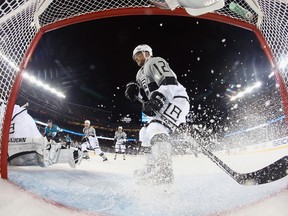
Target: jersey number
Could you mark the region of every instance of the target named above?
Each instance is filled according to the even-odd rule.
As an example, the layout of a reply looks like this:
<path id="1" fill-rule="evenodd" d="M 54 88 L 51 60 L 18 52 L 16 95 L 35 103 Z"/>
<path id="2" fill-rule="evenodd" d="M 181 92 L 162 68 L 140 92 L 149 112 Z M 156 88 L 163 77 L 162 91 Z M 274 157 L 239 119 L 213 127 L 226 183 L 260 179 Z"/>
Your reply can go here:
<path id="1" fill-rule="evenodd" d="M 159 61 L 157 62 L 162 65 L 160 65 L 161 69 L 161 70 L 160 69 L 156 63 L 153 64 L 153 65 L 160 75 L 162 76 L 164 74 L 162 72 L 168 72 L 170 71 L 166 68 L 166 66 L 165 62 L 161 61 Z M 162 69 L 162 71 L 161 73 L 161 71 Z"/>
<path id="2" fill-rule="evenodd" d="M 10 131 L 9 134 L 14 134 L 15 132 L 15 123 L 11 123 L 10 127 Z"/>

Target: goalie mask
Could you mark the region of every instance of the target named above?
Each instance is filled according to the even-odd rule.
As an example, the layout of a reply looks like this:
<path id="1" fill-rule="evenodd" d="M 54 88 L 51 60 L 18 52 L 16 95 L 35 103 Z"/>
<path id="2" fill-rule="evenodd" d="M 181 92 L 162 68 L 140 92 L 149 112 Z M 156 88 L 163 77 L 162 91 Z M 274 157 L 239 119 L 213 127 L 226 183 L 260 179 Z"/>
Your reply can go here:
<path id="1" fill-rule="evenodd" d="M 133 55 L 132 56 L 133 60 L 135 60 L 135 55 L 139 52 L 148 52 L 150 56 L 153 56 L 152 49 L 149 45 L 143 44 L 142 45 L 138 45 L 133 51 Z"/>

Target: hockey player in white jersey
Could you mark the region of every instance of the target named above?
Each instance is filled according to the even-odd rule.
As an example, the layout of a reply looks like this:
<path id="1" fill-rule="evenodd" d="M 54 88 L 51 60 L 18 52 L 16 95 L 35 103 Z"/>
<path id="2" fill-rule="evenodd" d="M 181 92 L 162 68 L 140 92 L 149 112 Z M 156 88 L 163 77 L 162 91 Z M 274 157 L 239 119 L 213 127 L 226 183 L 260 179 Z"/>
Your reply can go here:
<path id="1" fill-rule="evenodd" d="M 10 165 L 20 166 L 35 165 L 39 165 L 45 167 L 50 166 L 57 163 L 68 163 L 71 167 L 75 168 L 75 163 L 81 164 L 81 160 L 78 156 L 82 154 L 77 151 L 70 149 L 61 149 L 61 143 L 57 143 L 52 139 L 48 142 L 47 138 L 42 136 L 38 130 L 34 120 L 28 113 L 26 107 L 15 105 L 14 107 L 10 130 L 8 150 L 8 160 Z"/>
<path id="2" fill-rule="evenodd" d="M 38 165 L 44 166 L 43 158 L 44 148 L 48 142 L 46 138 L 44 138 L 38 130 L 34 120 L 28 113 L 25 106 L 20 107 L 19 105 L 15 105 L 13 111 L 11 122 L 9 139 L 8 152 L 8 160 L 10 165 L 22 166 L 23 165 Z"/>
<path id="3" fill-rule="evenodd" d="M 127 138 L 127 134 L 123 131 L 123 127 L 121 126 L 119 126 L 117 132 L 116 130 L 114 138 L 115 144 L 115 155 L 114 160 L 118 159 L 117 158 L 117 153 L 118 155 L 120 151 L 120 154 L 123 154 L 123 160 L 127 159 L 125 157 L 125 152 L 126 148 L 125 143 Z"/>
<path id="4" fill-rule="evenodd" d="M 81 150 L 82 150 L 84 154 L 83 159 L 88 159 L 90 158 L 88 154 L 88 149 L 93 149 L 96 155 L 97 153 L 101 158 L 102 156 L 103 161 L 107 161 L 108 160 L 104 153 L 101 151 L 98 140 L 96 136 L 96 132 L 94 128 L 92 127 L 90 122 L 89 120 L 85 120 L 84 124 L 83 133 L 84 134 L 83 139 L 82 137 L 83 142 L 81 146 Z"/>
<path id="5" fill-rule="evenodd" d="M 189 111 L 189 99 L 185 88 L 177 81 L 177 77 L 168 64 L 162 57 L 153 57 L 151 46 L 144 44 L 136 47 L 133 52 L 133 60 L 137 63 L 140 68 L 136 76 L 136 82 L 131 82 L 126 85 L 125 95 L 130 101 L 135 101 L 139 98 L 142 98 L 145 102 L 142 107 L 144 113 L 152 118 L 151 119 L 146 126 L 142 127 L 139 134 L 139 140 L 141 141 L 142 145 L 147 147 L 151 146 L 151 155 L 147 159 L 147 163 L 143 170 L 139 170 L 135 172 L 136 181 L 142 184 L 173 184 L 174 178 L 172 163 L 172 152 L 171 144 L 169 141 L 169 134 L 182 123 L 185 123 L 187 115 Z"/>

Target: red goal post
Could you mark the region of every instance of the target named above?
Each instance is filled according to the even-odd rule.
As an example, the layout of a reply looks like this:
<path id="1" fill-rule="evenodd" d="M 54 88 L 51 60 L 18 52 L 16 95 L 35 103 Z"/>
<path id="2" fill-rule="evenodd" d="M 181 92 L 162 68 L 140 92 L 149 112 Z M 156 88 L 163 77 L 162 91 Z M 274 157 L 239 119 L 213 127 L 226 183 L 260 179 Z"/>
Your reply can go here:
<path id="1" fill-rule="evenodd" d="M 88 0 L 83 1 L 67 0 L 24 0 L 10 1 L 6 0 L 0 7 L 0 100 L 1 104 L 0 123 L 1 159 L 0 161 L 1 177 L 5 179 L 8 178 L 7 167 L 8 143 L 10 126 L 13 109 L 21 84 L 23 77 L 23 73 L 32 54 L 39 41 L 44 33 L 66 26 L 81 22 L 98 19 L 121 16 L 146 15 L 161 15 L 193 17 L 187 14 L 185 10 L 181 8 L 176 9 L 172 11 L 160 9 L 156 7 L 147 0 L 123 0 L 100 1 Z M 222 9 L 214 13 L 206 14 L 196 18 L 207 19 L 225 23 L 240 27 L 254 32 L 258 39 L 274 70 L 276 80 L 279 85 L 285 114 L 288 116 L 288 105 L 286 85 L 288 82 L 287 67 L 281 67 L 284 58 L 288 61 L 288 45 L 287 41 L 288 29 L 288 3 L 284 0 L 257 0 L 258 9 L 257 13 L 246 3 L 252 1 L 234 0 L 240 5 L 251 12 L 254 18 L 247 20 L 240 16 L 230 11 L 227 5 Z"/>

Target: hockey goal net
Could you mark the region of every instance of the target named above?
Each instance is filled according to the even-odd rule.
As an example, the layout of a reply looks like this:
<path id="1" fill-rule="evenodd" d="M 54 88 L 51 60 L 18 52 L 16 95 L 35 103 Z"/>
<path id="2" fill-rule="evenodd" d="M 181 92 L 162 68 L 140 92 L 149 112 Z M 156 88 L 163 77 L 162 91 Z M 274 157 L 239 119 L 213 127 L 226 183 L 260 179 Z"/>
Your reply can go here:
<path id="1" fill-rule="evenodd" d="M 7 178 L 7 155 L 9 132 L 12 113 L 15 102 L 22 79 L 22 74 L 33 51 L 41 37 L 45 32 L 71 24 L 99 18 L 130 15 L 150 15 L 154 14 L 184 16 L 189 16 L 182 8 L 178 8 L 172 11 L 157 8 L 154 3 L 163 4 L 163 0 L 83 0 L 3 0 L 0 6 L 0 103 L 1 107 L 0 118 L 1 164 L 1 174 L 2 178 Z M 214 20 L 231 24 L 254 31 L 258 38 L 274 69 L 275 76 L 280 86 L 283 104 L 286 108 L 286 85 L 288 82 L 288 78 L 287 74 L 288 70 L 288 4 L 287 0 L 227 0 L 224 7 L 217 11 L 201 16 L 201 18 Z"/>

